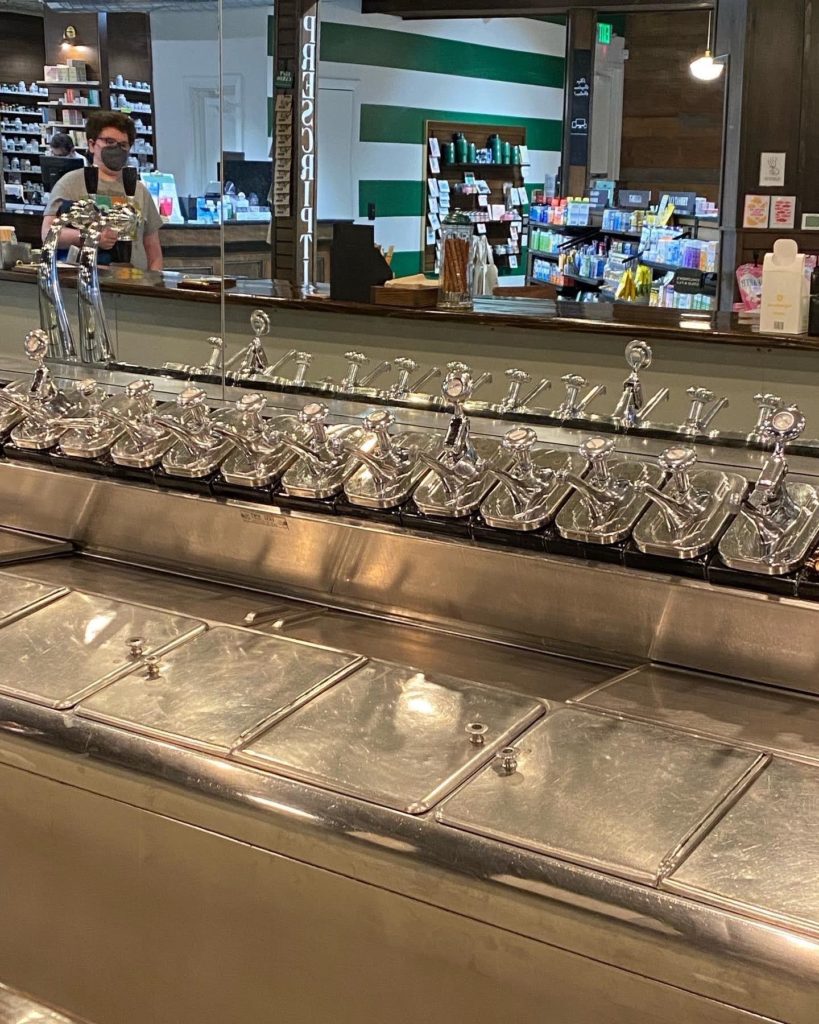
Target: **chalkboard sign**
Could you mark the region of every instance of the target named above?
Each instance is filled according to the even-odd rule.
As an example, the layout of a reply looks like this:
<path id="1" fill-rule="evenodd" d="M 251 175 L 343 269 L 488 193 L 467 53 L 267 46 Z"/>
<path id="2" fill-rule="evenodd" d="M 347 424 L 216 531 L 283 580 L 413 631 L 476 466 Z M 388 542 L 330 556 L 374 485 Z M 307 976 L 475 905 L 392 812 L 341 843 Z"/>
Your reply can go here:
<path id="1" fill-rule="evenodd" d="M 699 294 L 703 291 L 704 276 L 702 271 L 686 268 L 682 268 L 675 271 L 674 282 L 675 291 L 684 294 Z"/>
<path id="2" fill-rule="evenodd" d="M 570 100 L 570 149 L 569 162 L 570 166 L 585 166 L 588 162 L 589 129 L 592 70 L 592 51 L 579 49 L 573 52 L 572 64 L 574 71 L 574 78 Z"/>
<path id="3" fill-rule="evenodd" d="M 620 190 L 618 198 L 618 204 L 621 208 L 628 209 L 647 209 L 651 204 L 651 199 L 652 195 L 651 191 L 633 190 Z"/>
<path id="4" fill-rule="evenodd" d="M 681 216 L 693 216 L 696 209 L 696 193 L 692 192 L 683 192 L 685 193 L 668 194 L 668 198 L 675 208 L 675 214 Z"/>

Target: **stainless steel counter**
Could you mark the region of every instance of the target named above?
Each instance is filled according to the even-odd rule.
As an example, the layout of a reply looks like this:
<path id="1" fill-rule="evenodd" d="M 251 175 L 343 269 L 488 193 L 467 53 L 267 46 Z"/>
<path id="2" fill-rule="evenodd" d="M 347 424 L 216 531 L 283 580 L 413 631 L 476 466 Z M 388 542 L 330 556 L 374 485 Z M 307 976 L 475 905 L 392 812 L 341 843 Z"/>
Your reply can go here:
<path id="1" fill-rule="evenodd" d="M 276 1018 L 292 1024 L 520 1019 L 535 1024 L 547 1005 L 561 1023 L 773 1022 L 814 1024 L 819 1003 L 819 908 L 814 897 L 817 857 L 819 605 L 629 569 L 412 533 L 393 525 L 211 498 L 30 463 L 6 461 L 0 465 L 0 540 L 15 557 L 0 573 L 0 878 L 14 878 L 1 897 L 0 958 L 10 983 L 101 1024 L 203 1024 Z"/>

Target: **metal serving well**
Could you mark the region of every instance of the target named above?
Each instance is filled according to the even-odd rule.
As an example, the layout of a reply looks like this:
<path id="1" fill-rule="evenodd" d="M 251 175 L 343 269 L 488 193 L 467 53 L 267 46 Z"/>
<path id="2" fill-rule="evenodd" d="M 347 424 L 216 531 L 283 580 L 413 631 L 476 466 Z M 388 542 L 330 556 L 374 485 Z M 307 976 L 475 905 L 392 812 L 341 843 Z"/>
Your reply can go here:
<path id="1" fill-rule="evenodd" d="M 819 936 L 819 889 L 816 870 L 816 846 L 819 829 L 819 789 L 815 768 L 775 758 L 763 773 L 678 870 L 664 883 L 664 887 L 687 897 Z"/>
<path id="2" fill-rule="evenodd" d="M 425 812 L 544 713 L 545 705 L 518 695 L 445 676 L 432 676 L 390 663 L 373 661 L 327 690 L 236 753 L 237 757 L 252 765 L 334 791 L 416 815 Z"/>
<path id="3" fill-rule="evenodd" d="M 507 433 L 502 447 L 513 455 L 513 464 L 509 469 L 492 471 L 499 483 L 481 505 L 481 514 L 489 526 L 513 531 L 532 531 L 550 523 L 572 491 L 572 486 L 563 481 L 562 474 L 571 472 L 583 477 L 587 467 L 577 454 L 568 449 L 535 448 L 536 434 L 531 428 L 515 427 Z"/>
<path id="4" fill-rule="evenodd" d="M 353 457 L 354 450 L 366 436 L 361 426 L 347 424 L 326 425 L 329 410 L 322 402 L 311 402 L 304 406 L 299 415 L 298 431 L 291 434 L 283 434 L 282 439 L 296 455 L 296 459 L 281 479 L 286 495 L 321 500 L 336 496 L 342 491 L 346 479 L 355 468 Z"/>
<path id="5" fill-rule="evenodd" d="M 519 740 L 507 752 L 468 783 L 439 809 L 437 816 L 443 823 L 531 850 L 653 885 L 756 765 L 759 755 L 656 727 L 572 708 L 558 709 Z"/>
<path id="6" fill-rule="evenodd" d="M 236 628 L 218 627 L 204 633 L 163 657 L 143 662 L 126 675 L 82 702 L 77 711 L 81 716 L 212 753 L 226 753 L 234 744 L 283 717 L 361 662 L 357 656 Z"/>
<path id="7" fill-rule="evenodd" d="M 629 536 L 646 508 L 650 500 L 638 486 L 645 483 L 658 488 L 665 478 L 665 473 L 658 465 L 626 457 L 614 456 L 614 441 L 595 436 L 582 444 L 579 452 L 591 465 L 588 473 L 583 479 L 567 473 L 566 479 L 577 491 L 563 507 L 555 520 L 559 533 L 566 539 L 588 543 L 604 545 L 616 543 Z"/>
<path id="8" fill-rule="evenodd" d="M 0 692 L 54 708 L 65 709 L 132 668 L 135 662 L 144 657 L 161 653 L 205 630 L 205 624 L 194 619 L 93 596 L 73 592 L 5 627 L 2 634 L 4 656 L 0 672 Z"/>
<path id="9" fill-rule="evenodd" d="M 12 575 L 0 574 L 0 626 L 7 625 L 24 615 L 48 604 L 67 593 L 64 589 L 24 580 Z"/>

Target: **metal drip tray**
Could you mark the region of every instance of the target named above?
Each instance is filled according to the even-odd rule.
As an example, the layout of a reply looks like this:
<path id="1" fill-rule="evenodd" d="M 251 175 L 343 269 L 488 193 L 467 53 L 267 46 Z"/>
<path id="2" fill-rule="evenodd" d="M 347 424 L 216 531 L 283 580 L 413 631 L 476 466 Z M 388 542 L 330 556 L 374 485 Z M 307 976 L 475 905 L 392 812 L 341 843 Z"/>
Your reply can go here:
<path id="1" fill-rule="evenodd" d="M 786 485 L 791 502 L 798 507 L 800 514 L 771 555 L 764 552 L 757 526 L 744 514 L 739 514 L 719 544 L 719 552 L 725 564 L 731 568 L 752 573 L 774 576 L 784 575 L 800 567 L 806 559 L 819 534 L 819 494 L 812 483 L 791 482 Z"/>
<path id="2" fill-rule="evenodd" d="M 517 770 L 508 774 L 493 763 L 440 808 L 437 819 L 448 825 L 641 882 L 656 884 L 671 859 L 710 817 L 759 760 L 756 754 L 660 728 L 569 708 L 556 711 L 516 743 Z"/>
<path id="3" fill-rule="evenodd" d="M 253 454 L 237 447 L 228 455 L 221 467 L 221 475 L 228 484 L 253 488 L 264 487 L 279 479 L 296 458 L 295 454 L 283 444 L 278 434 L 282 432 L 296 433 L 300 426 L 294 417 L 282 416 L 265 422 L 265 435 L 260 437 Z"/>
<path id="4" fill-rule="evenodd" d="M 713 549 L 716 545 L 725 528 L 736 513 L 737 504 L 744 498 L 749 486 L 746 478 L 738 474 L 706 470 L 692 472 L 690 476 L 692 488 L 710 496 L 704 513 L 691 523 L 678 530 L 670 529 L 663 512 L 655 506 L 646 513 L 635 528 L 633 538 L 639 550 L 645 553 L 681 559 L 697 558 Z"/>
<path id="5" fill-rule="evenodd" d="M 349 458 L 340 457 L 331 462 L 318 459 L 313 460 L 302 456 L 286 471 L 282 479 L 282 484 L 286 494 L 292 496 L 320 500 L 336 496 L 341 493 L 345 480 L 349 473 L 354 456 L 350 454 Z M 330 427 L 327 432 L 330 439 L 336 441 L 343 439 L 346 445 L 354 446 L 359 445 L 366 435 L 362 428 L 350 425 Z"/>
<path id="6" fill-rule="evenodd" d="M 67 590 L 24 580 L 14 576 L 0 574 L 0 626 L 7 625 L 24 615 L 36 610 L 66 594 Z"/>
<path id="7" fill-rule="evenodd" d="M 223 440 L 204 451 L 194 451 L 186 446 L 184 442 L 178 442 L 166 452 L 162 459 L 162 467 L 169 475 L 184 478 L 197 479 L 208 476 L 216 470 L 232 450 L 232 443 L 228 440 Z"/>
<path id="8" fill-rule="evenodd" d="M 572 487 L 554 478 L 540 489 L 534 502 L 518 500 L 503 481 L 492 491 L 481 507 L 481 514 L 489 526 L 502 529 L 521 531 L 536 530 L 550 523 L 572 491 Z M 532 452 L 532 462 L 537 470 L 568 471 L 583 477 L 587 469 L 586 461 L 572 451 L 548 449 Z"/>
<path id="9" fill-rule="evenodd" d="M 225 753 L 240 740 L 283 717 L 362 661 L 353 655 L 238 629 L 217 627 L 174 650 L 159 662 L 159 678 L 152 678 L 144 664 L 84 701 L 78 708 L 79 715 L 209 752 Z"/>
<path id="10" fill-rule="evenodd" d="M 582 542 L 606 545 L 616 543 L 628 537 L 649 503 L 649 499 L 636 488 L 628 487 L 623 490 L 622 499 L 604 521 L 598 522 L 592 517 L 587 501 L 577 492 L 561 510 L 556 519 L 557 528 L 564 538 Z M 612 460 L 611 473 L 614 478 L 628 484 L 643 480 L 658 488 L 664 480 L 664 473 L 659 467 L 653 464 L 627 460 Z"/>
<path id="11" fill-rule="evenodd" d="M 399 507 L 409 498 L 416 485 L 429 470 L 414 457 L 419 452 L 424 452 L 434 458 L 439 454 L 442 441 L 434 434 L 416 432 L 396 434 L 392 440 L 394 449 L 406 451 L 411 460 L 407 471 L 394 477 L 377 477 L 367 465 L 361 465 L 346 482 L 344 488 L 348 499 L 353 504 L 372 509 L 386 509 Z"/>
<path id="12" fill-rule="evenodd" d="M 6 627 L 0 635 L 3 657 L 0 667 L 0 692 L 58 709 L 70 708 L 85 696 L 131 669 L 136 659 L 131 653 L 129 642 L 132 638 L 144 638 L 142 649 L 145 655 L 165 651 L 204 630 L 206 626 L 197 620 L 79 593 L 70 593 L 60 600 Z"/>
<path id="13" fill-rule="evenodd" d="M 453 518 L 466 516 L 477 510 L 496 482 L 495 477 L 488 472 L 489 468 L 507 469 L 511 463 L 511 458 L 500 447 L 496 441 L 486 438 L 473 438 L 473 446 L 484 465 L 471 480 L 459 473 L 457 466 L 451 474 L 451 483 L 448 488 L 433 471 L 429 471 L 417 488 L 413 496 L 417 508 L 425 514 Z"/>
<path id="14" fill-rule="evenodd" d="M 681 867 L 663 885 L 671 891 L 736 912 L 748 914 L 779 926 L 791 927 L 819 936 L 819 885 L 817 881 L 817 835 L 819 831 L 819 772 L 816 768 L 775 759 L 760 777 Z"/>
<path id="15" fill-rule="evenodd" d="M 318 697 L 235 754 L 246 763 L 335 791 L 412 814 L 424 813 L 510 741 L 545 712 L 544 704 L 500 690 L 444 676 L 427 676 L 414 670 L 384 662 L 371 662 Z"/>

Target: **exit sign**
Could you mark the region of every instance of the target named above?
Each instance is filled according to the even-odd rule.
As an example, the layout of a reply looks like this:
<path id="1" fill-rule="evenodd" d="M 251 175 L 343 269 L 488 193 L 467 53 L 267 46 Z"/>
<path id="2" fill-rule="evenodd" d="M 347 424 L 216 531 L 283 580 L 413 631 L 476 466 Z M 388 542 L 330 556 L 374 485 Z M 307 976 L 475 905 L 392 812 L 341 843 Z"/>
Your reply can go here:
<path id="1" fill-rule="evenodd" d="M 613 36 L 613 25 L 608 23 L 598 22 L 598 41 L 600 44 L 607 45 L 611 44 Z"/>

